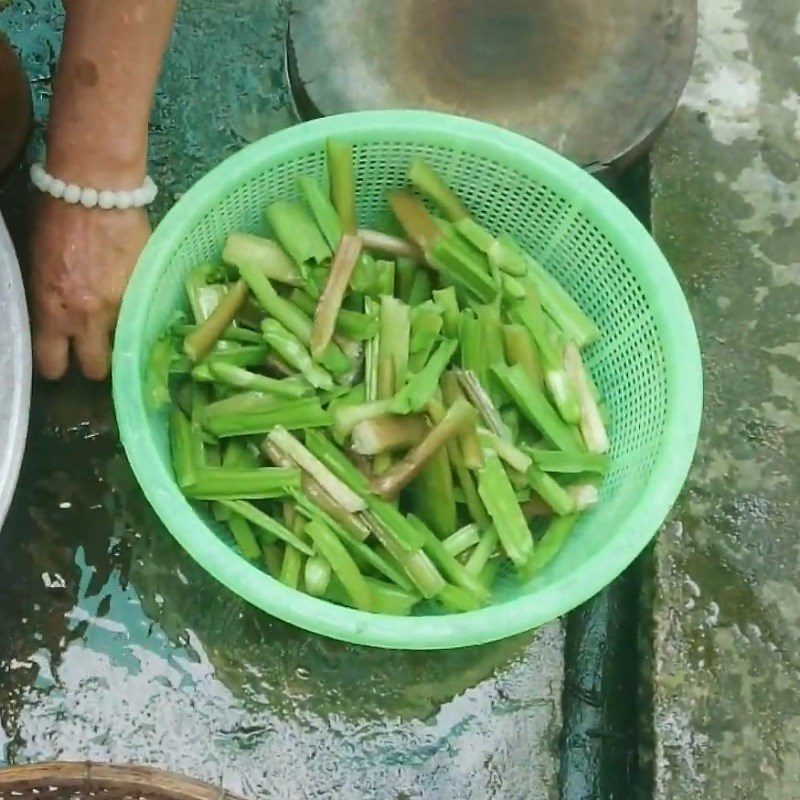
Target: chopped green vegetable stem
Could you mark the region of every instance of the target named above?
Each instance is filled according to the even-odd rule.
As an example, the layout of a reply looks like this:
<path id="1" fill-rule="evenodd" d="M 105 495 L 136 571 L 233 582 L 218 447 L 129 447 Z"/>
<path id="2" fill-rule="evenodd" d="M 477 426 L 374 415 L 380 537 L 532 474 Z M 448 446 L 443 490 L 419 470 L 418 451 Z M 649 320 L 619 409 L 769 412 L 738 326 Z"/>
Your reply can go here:
<path id="1" fill-rule="evenodd" d="M 334 333 L 337 319 L 350 278 L 361 250 L 361 241 L 357 236 L 343 235 L 330 268 L 323 291 L 316 308 L 310 339 L 311 352 L 313 357 L 318 360 L 330 343 Z"/>
<path id="2" fill-rule="evenodd" d="M 248 294 L 248 287 L 245 281 L 239 280 L 221 299 L 210 315 L 189 335 L 184 340 L 184 350 L 191 360 L 196 363 L 208 354 L 224 332 L 232 323 Z"/>
<path id="3" fill-rule="evenodd" d="M 333 206 L 338 214 L 344 233 L 355 234 L 357 227 L 357 221 L 355 197 L 355 177 L 353 161 L 352 146 L 347 143 L 329 138 L 327 145 L 327 153 L 329 176 Z"/>
<path id="4" fill-rule="evenodd" d="M 403 459 L 395 464 L 386 472 L 373 481 L 372 486 L 374 492 L 387 499 L 395 497 L 401 489 L 414 479 L 440 448 L 444 447 L 448 441 L 456 437 L 464 427 L 474 421 L 475 412 L 472 406 L 465 400 L 459 400 L 447 410 L 444 418 L 431 429 L 423 440 L 405 455 Z"/>

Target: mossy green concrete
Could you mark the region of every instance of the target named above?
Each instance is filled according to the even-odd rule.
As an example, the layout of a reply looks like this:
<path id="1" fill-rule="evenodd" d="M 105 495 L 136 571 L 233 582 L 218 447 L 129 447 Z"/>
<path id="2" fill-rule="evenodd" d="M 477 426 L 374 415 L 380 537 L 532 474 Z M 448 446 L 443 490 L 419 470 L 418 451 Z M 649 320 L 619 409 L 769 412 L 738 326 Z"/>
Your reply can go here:
<path id="1" fill-rule="evenodd" d="M 676 115 L 652 157 L 652 228 L 687 292 L 700 335 L 705 365 L 705 417 L 697 459 L 682 501 L 656 543 L 654 565 L 652 765 L 657 799 L 724 798 L 788 800 L 800 794 L 800 547 L 800 106 L 800 8 L 797 3 L 766 0 L 702 0 L 699 47 L 692 78 Z"/>

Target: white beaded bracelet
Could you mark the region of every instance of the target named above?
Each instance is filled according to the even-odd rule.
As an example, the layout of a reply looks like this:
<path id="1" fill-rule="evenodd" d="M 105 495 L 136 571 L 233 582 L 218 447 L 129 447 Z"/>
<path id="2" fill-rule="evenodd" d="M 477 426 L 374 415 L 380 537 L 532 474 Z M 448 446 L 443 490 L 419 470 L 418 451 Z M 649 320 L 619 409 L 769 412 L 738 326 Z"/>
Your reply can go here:
<path id="1" fill-rule="evenodd" d="M 98 207 L 102 209 L 120 209 L 139 208 L 151 204 L 156 197 L 158 189 L 150 177 L 146 176 L 141 187 L 131 190 L 99 190 L 92 188 L 83 188 L 73 183 L 68 183 L 47 173 L 41 162 L 35 162 L 30 169 L 30 177 L 35 187 L 42 192 L 70 204 L 80 204 L 88 208 Z"/>

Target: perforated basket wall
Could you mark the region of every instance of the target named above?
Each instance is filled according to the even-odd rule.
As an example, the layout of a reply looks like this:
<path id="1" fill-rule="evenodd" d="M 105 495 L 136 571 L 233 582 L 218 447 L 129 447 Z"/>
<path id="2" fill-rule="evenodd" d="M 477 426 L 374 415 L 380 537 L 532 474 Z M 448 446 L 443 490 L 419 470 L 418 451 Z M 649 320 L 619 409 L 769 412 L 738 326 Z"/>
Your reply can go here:
<path id="1" fill-rule="evenodd" d="M 484 124 L 424 112 L 373 112 L 332 118 L 301 126 L 266 139 L 227 161 L 190 191 L 164 220 L 143 255 L 125 299 L 115 347 L 115 395 L 123 441 L 140 482 L 165 523 L 193 554 L 233 589 L 278 616 L 329 635 L 386 646 L 452 646 L 489 640 L 536 625 L 580 603 L 621 571 L 653 535 L 681 486 L 694 448 L 700 412 L 700 364 L 692 322 L 671 271 L 649 235 L 611 194 L 575 166 L 528 140 Z M 410 158 L 420 155 L 431 163 L 489 229 L 510 232 L 555 275 L 598 324 L 603 336 L 586 354 L 589 368 L 609 407 L 612 423 L 611 467 L 602 488 L 600 505 L 584 517 L 562 553 L 546 571 L 524 587 L 509 577 L 501 584 L 494 607 L 470 614 L 408 620 L 376 618 L 309 598 L 280 586 L 228 550 L 224 570 L 209 561 L 224 553 L 212 544 L 220 541 L 182 498 L 170 480 L 164 418 L 148 414 L 142 403 L 142 376 L 148 350 L 177 306 L 184 305 L 182 275 L 199 262 L 218 259 L 225 236 L 233 230 L 263 231 L 263 208 L 271 199 L 296 197 L 295 177 L 306 174 L 322 179 L 325 173 L 324 139 L 332 134 L 354 142 L 361 224 L 380 225 L 387 217 L 386 190 L 404 185 Z M 145 466 L 144 445 L 151 457 Z"/>

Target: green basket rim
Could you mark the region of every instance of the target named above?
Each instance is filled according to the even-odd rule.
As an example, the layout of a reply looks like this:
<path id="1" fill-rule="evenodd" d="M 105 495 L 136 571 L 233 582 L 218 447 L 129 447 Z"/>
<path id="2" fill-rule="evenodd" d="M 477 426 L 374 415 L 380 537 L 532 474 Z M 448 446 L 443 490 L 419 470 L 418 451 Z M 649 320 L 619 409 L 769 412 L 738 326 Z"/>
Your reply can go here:
<path id="1" fill-rule="evenodd" d="M 113 397 L 122 444 L 144 494 L 169 531 L 188 553 L 216 579 L 254 605 L 283 620 L 313 632 L 349 642 L 389 648 L 436 649 L 481 644 L 529 630 L 557 618 L 589 599 L 619 575 L 648 544 L 666 517 L 682 488 L 694 455 L 702 412 L 702 363 L 694 323 L 678 281 L 655 241 L 625 205 L 589 173 L 551 150 L 520 135 L 483 122 L 435 112 L 409 110 L 352 112 L 303 123 L 263 138 L 232 155 L 197 182 L 164 217 L 144 249 L 123 298 L 113 352 Z M 424 133 L 428 142 L 440 142 L 451 147 L 472 142 L 491 149 L 496 161 L 519 167 L 520 161 L 532 165 L 593 221 L 601 219 L 615 231 L 615 244 L 633 259 L 649 266 L 636 272 L 656 322 L 666 361 L 667 398 L 664 430 L 647 485 L 612 537 L 567 575 L 528 594 L 472 612 L 418 617 L 386 617 L 342 607 L 289 588 L 237 555 L 204 522 L 180 492 L 150 437 L 140 372 L 142 340 L 147 305 L 138 299 L 151 296 L 158 282 L 162 254 L 174 251 L 186 229 L 197 223 L 226 194 L 258 171 L 263 160 L 278 152 L 286 158 L 329 136 L 344 136 L 355 142 L 373 139 L 390 127 L 393 132 Z"/>

